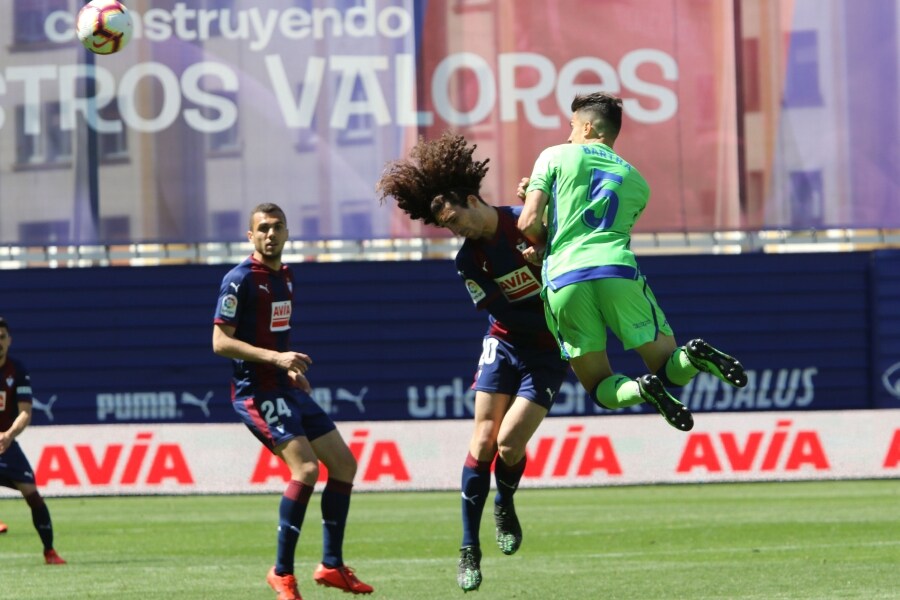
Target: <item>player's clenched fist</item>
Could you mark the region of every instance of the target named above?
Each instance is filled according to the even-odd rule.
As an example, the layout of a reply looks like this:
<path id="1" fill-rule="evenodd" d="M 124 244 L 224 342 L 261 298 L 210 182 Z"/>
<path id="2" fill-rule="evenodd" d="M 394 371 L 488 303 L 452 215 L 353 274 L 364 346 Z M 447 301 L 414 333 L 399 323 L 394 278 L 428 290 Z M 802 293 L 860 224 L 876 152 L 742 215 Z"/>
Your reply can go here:
<path id="1" fill-rule="evenodd" d="M 530 180 L 529 177 L 524 177 L 520 179 L 518 184 L 516 194 L 519 199 L 523 201 L 525 200 L 527 188 Z"/>
<path id="2" fill-rule="evenodd" d="M 302 374 L 305 374 L 312 362 L 311 358 L 306 354 L 290 351 L 286 352 L 278 353 L 276 360 L 276 365 L 287 371 L 297 371 Z"/>

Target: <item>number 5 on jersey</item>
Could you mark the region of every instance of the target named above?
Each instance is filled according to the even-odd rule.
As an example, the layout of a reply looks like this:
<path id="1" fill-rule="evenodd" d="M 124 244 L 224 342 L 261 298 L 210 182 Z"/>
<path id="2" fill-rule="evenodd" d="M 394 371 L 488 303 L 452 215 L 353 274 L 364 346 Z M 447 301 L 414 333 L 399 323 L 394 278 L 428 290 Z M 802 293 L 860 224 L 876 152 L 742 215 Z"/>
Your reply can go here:
<path id="1" fill-rule="evenodd" d="M 593 229 L 607 229 L 611 228 L 615 220 L 619 205 L 619 199 L 616 191 L 623 182 L 623 178 L 619 175 L 593 168 L 589 193 L 587 200 L 590 204 L 583 214 L 583 219 L 586 225 Z"/>

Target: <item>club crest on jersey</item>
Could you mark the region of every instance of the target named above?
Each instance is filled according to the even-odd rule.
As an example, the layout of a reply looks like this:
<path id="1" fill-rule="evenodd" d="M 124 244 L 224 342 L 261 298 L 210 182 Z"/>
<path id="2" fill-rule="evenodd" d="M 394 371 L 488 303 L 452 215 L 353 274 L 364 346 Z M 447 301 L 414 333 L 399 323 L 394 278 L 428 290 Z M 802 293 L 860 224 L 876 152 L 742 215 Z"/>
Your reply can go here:
<path id="1" fill-rule="evenodd" d="M 291 301 L 287 300 L 287 301 L 272 302 L 272 308 L 270 326 L 270 331 L 282 331 L 290 329 L 290 320 L 292 307 L 291 305 Z"/>
<path id="2" fill-rule="evenodd" d="M 528 266 L 524 266 L 495 279 L 495 281 L 500 287 L 507 299 L 512 302 L 522 300 L 540 293 L 541 283 L 532 273 Z"/>
<path id="3" fill-rule="evenodd" d="M 15 379 L 11 376 L 6 377 L 6 381 L 7 387 L 12 387 L 14 383 Z"/>
<path id="4" fill-rule="evenodd" d="M 475 281 L 470 279 L 466 279 L 465 282 L 466 288 L 469 293 L 473 303 L 477 304 L 487 296 L 484 291 Z"/>
<path id="5" fill-rule="evenodd" d="M 238 300 L 236 296 L 231 294 L 228 294 L 222 298 L 221 309 L 221 316 L 228 318 L 233 318 L 236 314 L 238 304 Z"/>

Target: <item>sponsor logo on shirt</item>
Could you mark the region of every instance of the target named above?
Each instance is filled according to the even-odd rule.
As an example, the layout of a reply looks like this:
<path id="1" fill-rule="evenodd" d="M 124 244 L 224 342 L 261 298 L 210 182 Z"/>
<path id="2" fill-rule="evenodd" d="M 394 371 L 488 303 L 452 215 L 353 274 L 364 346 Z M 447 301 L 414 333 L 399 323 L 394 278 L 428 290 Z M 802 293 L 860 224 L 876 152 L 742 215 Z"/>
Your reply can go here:
<path id="1" fill-rule="evenodd" d="M 238 304 L 238 300 L 236 296 L 231 294 L 228 294 L 222 298 L 221 313 L 223 317 L 230 318 L 235 317 Z"/>
<path id="2" fill-rule="evenodd" d="M 270 331 L 282 331 L 290 329 L 291 305 L 291 301 L 287 300 L 287 301 L 272 302 L 272 309 L 270 327 Z"/>
<path id="3" fill-rule="evenodd" d="M 509 301 L 513 302 L 522 300 L 540 293 L 541 283 L 533 275 L 528 266 L 523 266 L 516 270 L 494 279 L 499 286 Z"/>
<path id="4" fill-rule="evenodd" d="M 482 300 L 486 297 L 486 295 L 482 288 L 473 280 L 467 278 L 465 281 L 466 288 L 470 295 L 472 302 L 476 304 Z"/>

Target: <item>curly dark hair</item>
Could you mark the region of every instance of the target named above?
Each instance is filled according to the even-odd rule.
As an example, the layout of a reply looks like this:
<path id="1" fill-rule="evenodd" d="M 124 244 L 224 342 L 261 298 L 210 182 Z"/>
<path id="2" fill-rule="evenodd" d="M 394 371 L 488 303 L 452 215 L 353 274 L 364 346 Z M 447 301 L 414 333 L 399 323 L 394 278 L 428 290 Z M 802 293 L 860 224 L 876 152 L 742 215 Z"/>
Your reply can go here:
<path id="1" fill-rule="evenodd" d="M 472 156 L 477 146 L 468 144 L 463 136 L 445 132 L 438 140 L 425 141 L 421 135 L 418 142 L 411 150 L 409 159 L 393 161 L 387 164 L 381 177 L 375 187 L 382 205 L 390 196 L 395 199 L 399 207 L 413 220 L 420 220 L 427 224 L 440 225 L 435 218 L 446 202 L 456 206 L 464 206 L 469 195 L 474 195 L 481 200 L 480 185 L 488 170 L 489 159 L 474 161 Z"/>

